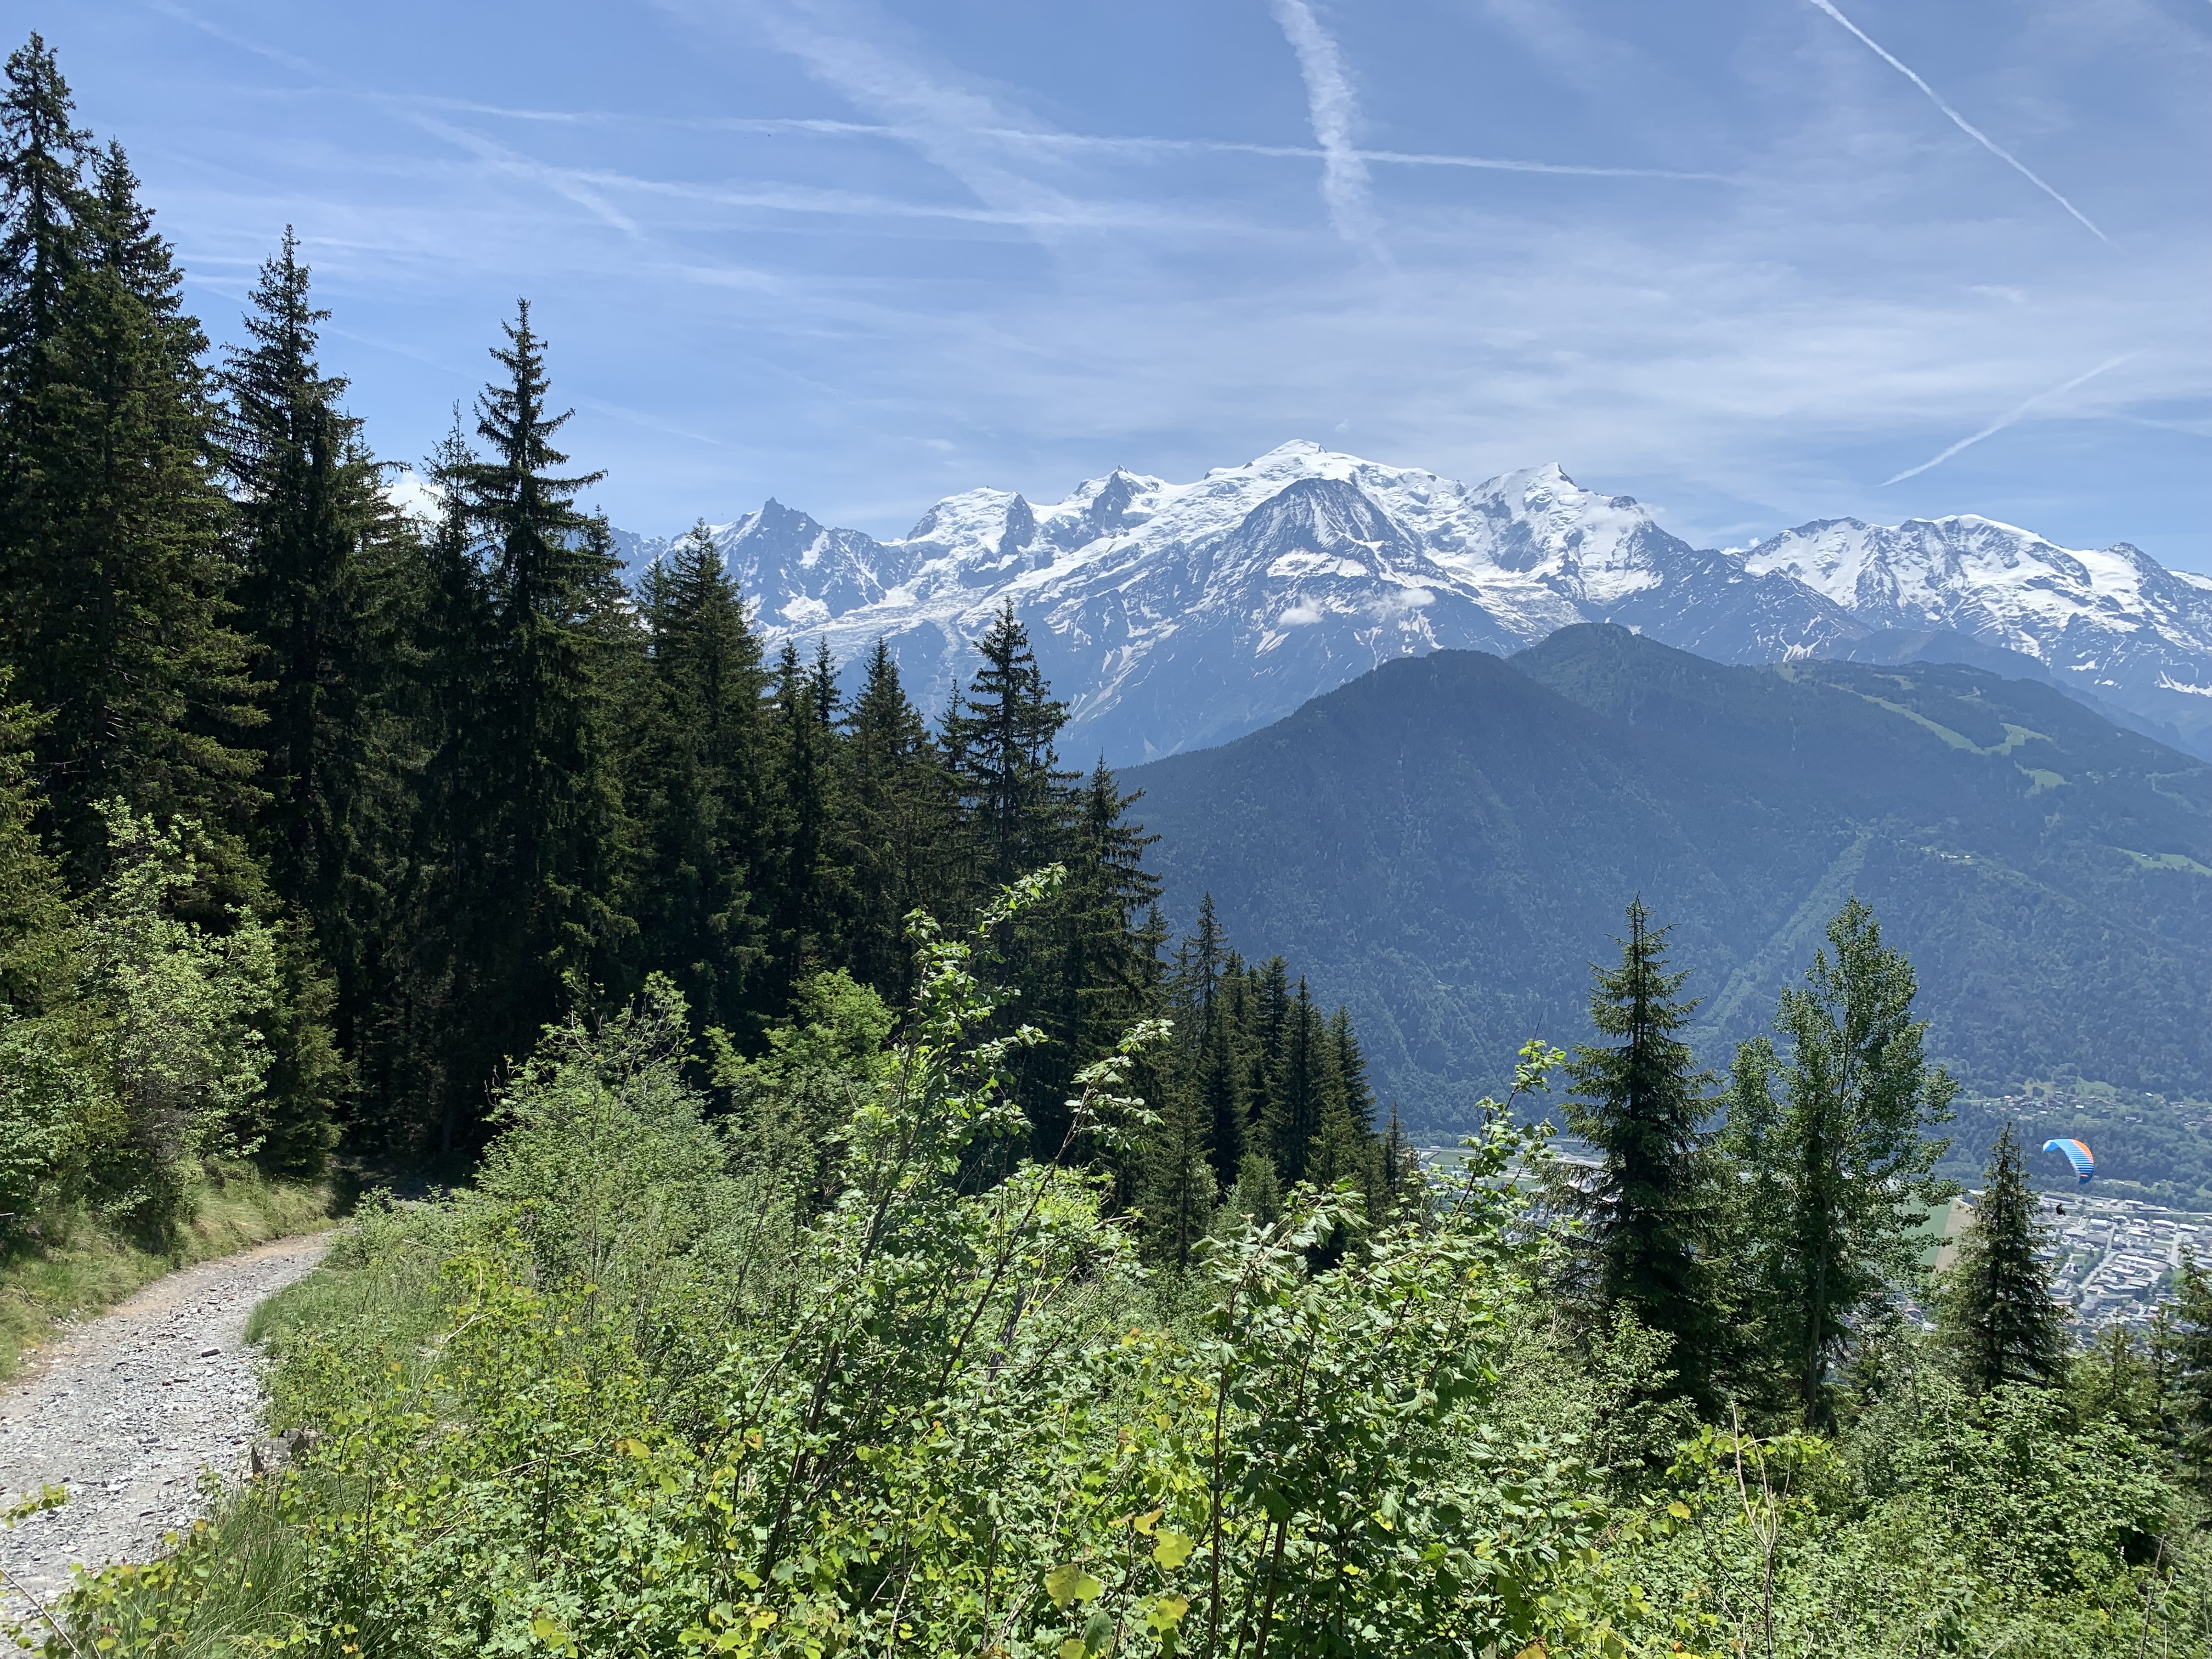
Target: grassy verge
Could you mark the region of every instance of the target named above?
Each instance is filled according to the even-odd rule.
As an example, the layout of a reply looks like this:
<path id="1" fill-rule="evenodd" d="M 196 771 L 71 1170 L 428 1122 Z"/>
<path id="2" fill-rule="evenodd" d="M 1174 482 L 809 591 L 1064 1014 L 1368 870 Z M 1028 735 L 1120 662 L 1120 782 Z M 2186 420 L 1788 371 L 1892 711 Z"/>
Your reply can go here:
<path id="1" fill-rule="evenodd" d="M 0 1381 L 15 1374 L 26 1353 L 49 1338 L 58 1322 L 98 1313 L 176 1267 L 236 1252 L 268 1240 L 315 1230 L 328 1223 L 333 1210 L 329 1184 L 274 1182 L 242 1165 L 208 1170 L 194 1193 L 193 1217 L 161 1249 L 149 1249 L 118 1236 L 87 1216 L 64 1217 L 50 1226 L 44 1243 L 0 1261 Z"/>
<path id="2" fill-rule="evenodd" d="M 359 1476 L 330 1473 L 309 1464 L 233 1486 L 155 1561 L 83 1582 L 71 1611 L 85 1625 L 107 1630 L 100 1647 L 106 1659 L 228 1659 L 240 1653 L 275 1651 L 313 1607 L 313 1530 L 331 1516 L 359 1513 L 368 1492 Z M 248 1318 L 246 1340 L 266 1343 L 272 1358 L 270 1426 L 289 1428 L 325 1420 L 331 1389 L 371 1395 L 386 1372 L 419 1376 L 436 1364 L 425 1340 L 449 1318 L 455 1292 L 441 1267 L 466 1241 L 465 1226 L 448 1209 L 431 1205 L 392 1205 L 373 1199 L 362 1206 L 319 1269 L 258 1304 Z M 335 1342 L 339 1368 L 330 1374 L 289 1363 L 305 1341 Z M 90 1656 L 94 1638 L 81 1628 L 76 1651 Z"/>

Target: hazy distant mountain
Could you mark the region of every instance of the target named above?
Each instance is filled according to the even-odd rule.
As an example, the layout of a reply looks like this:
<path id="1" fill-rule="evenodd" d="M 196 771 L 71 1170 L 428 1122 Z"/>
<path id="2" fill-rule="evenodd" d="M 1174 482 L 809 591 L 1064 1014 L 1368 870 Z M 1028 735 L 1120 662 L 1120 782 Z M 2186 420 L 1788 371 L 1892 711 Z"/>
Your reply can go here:
<path id="1" fill-rule="evenodd" d="M 2029 532 L 1972 514 L 1882 526 L 1847 520 L 1810 523 L 1768 539 L 1745 556 L 1746 570 L 1765 576 L 1788 575 L 1807 584 L 1875 629 L 1943 629 L 2033 658 L 2062 682 L 2174 728 L 2195 750 L 2212 739 L 2212 578 L 2169 571 L 2126 543 L 2098 551 L 2064 550 Z"/>
<path id="2" fill-rule="evenodd" d="M 1299 441 L 1186 484 L 1117 471 L 1048 506 L 982 489 L 939 501 L 905 538 L 883 543 L 772 502 L 715 532 L 771 633 L 826 638 L 848 662 L 885 636 L 915 695 L 937 706 L 971 665 L 967 645 L 1008 601 L 1030 625 L 1042 666 L 1073 712 L 1064 752 L 1126 763 L 1221 741 L 1261 726 L 1382 662 L 1446 647 L 1510 652 L 1578 621 L 1613 621 L 1721 661 L 1754 662 L 1843 653 L 1875 630 L 1946 630 L 2022 654 L 2212 757 L 2212 580 L 2166 571 L 2132 547 L 2079 553 L 1990 520 L 1961 517 L 1887 528 L 1844 520 L 1805 525 L 1746 552 L 1698 550 L 1661 529 L 1635 500 L 1586 491 L 1551 465 L 1471 486 L 1417 470 L 1388 467 Z M 633 559 L 653 557 L 665 542 L 623 537 Z"/>
<path id="3" fill-rule="evenodd" d="M 1255 952 L 1281 952 L 1316 974 L 1317 994 L 1351 1004 L 1384 1088 L 1413 1117 L 1438 1122 L 1505 1079 L 1515 1048 L 1533 1034 L 1565 1044 L 1585 1037 L 1588 963 L 1611 957 L 1626 902 L 1639 891 L 1673 933 L 1674 963 L 1693 970 L 1705 1059 L 1723 1065 L 1734 1039 L 1765 1028 L 1778 986 L 1801 974 L 1830 915 L 1853 892 L 1866 897 L 1917 965 L 1937 1052 L 1984 1087 L 2069 1074 L 2199 1097 L 2212 1095 L 2212 768 L 2112 725 L 2047 686 L 1958 665 L 1802 661 L 1765 669 L 1721 665 L 1614 628 L 1574 627 L 1511 659 L 1450 651 L 1385 665 L 1237 742 L 1129 770 L 1178 921 L 1211 890 L 1229 936 Z"/>

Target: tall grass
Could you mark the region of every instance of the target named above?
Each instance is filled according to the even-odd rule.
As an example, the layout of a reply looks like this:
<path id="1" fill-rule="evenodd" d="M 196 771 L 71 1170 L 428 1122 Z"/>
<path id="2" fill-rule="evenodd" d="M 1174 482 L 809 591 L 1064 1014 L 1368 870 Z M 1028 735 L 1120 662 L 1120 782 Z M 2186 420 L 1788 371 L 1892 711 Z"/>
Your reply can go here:
<path id="1" fill-rule="evenodd" d="M 95 1316 L 177 1267 L 222 1256 L 279 1237 L 312 1231 L 330 1224 L 334 1196 L 328 1182 L 299 1183 L 269 1180 L 247 1165 L 210 1164 L 191 1183 L 187 1220 L 159 1243 L 132 1239 L 82 1211 L 49 1218 L 37 1237 L 0 1256 L 0 1381 L 15 1374 L 27 1352 L 52 1339 L 59 1322 Z"/>

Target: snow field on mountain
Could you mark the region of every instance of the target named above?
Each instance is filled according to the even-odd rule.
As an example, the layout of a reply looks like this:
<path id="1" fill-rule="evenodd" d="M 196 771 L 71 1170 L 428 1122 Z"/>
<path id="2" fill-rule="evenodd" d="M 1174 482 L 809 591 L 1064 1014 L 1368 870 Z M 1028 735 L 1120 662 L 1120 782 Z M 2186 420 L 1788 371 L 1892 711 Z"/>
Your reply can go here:
<path id="1" fill-rule="evenodd" d="M 771 639 L 821 637 L 848 665 L 884 638 L 915 696 L 939 707 L 969 672 L 969 644 L 1007 603 L 1029 623 L 1041 664 L 1072 709 L 1066 751 L 1128 763 L 1224 740 L 1267 723 L 1384 660 L 1444 647 L 1511 652 L 1575 622 L 1614 620 L 1706 656 L 1738 663 L 1837 653 L 1881 629 L 1953 633 L 2027 657 L 2095 696 L 2155 722 L 2191 749 L 2212 750 L 2212 580 L 2168 571 L 2132 546 L 2065 550 L 2025 529 L 1970 514 L 1884 526 L 1844 519 L 1797 526 L 1745 550 L 1698 550 L 1665 532 L 1634 499 L 1583 489 L 1555 464 L 1507 473 L 1477 486 L 1294 441 L 1187 483 L 1115 471 L 1042 506 L 1002 489 L 978 489 L 940 500 L 906 537 L 887 541 L 820 523 L 775 501 L 713 532 Z M 666 541 L 625 536 L 634 562 L 658 556 Z"/>

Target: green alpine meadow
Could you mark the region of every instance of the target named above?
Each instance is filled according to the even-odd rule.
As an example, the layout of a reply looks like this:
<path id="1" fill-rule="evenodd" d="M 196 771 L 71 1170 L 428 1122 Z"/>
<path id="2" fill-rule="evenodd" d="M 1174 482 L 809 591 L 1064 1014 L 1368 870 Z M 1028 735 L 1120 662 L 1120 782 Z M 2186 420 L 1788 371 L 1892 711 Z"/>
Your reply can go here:
<path id="1" fill-rule="evenodd" d="M 334 1227 L 323 1265 L 253 1310 L 266 1396 L 191 1524 L 143 1560 L 84 1562 L 57 1598 L 0 1581 L 0 1638 L 47 1659 L 435 1659 L 439 1656 L 1370 1659 L 2212 1659 L 2212 1271 L 2179 1242 L 2138 1317 L 2093 1320 L 2059 1281 L 2061 1208 L 2108 1190 L 2211 1198 L 2212 766 L 2048 684 L 1957 662 L 1711 661 L 1605 622 L 1565 626 L 1510 656 L 1443 649 L 1386 661 L 1236 741 L 1118 771 L 1071 746 L 1081 712 L 1039 665 L 1049 623 L 999 595 L 945 696 L 910 690 L 890 643 L 846 654 L 775 622 L 704 523 L 641 560 L 592 500 L 604 477 L 571 429 L 562 350 L 527 300 L 483 323 L 481 380 L 406 494 L 324 356 L 341 331 L 291 230 L 258 250 L 234 344 L 217 348 L 123 147 L 87 130 L 54 50 L 35 33 L 7 57 L 0 106 L 0 1333 L 15 1349 L 176 1265 L 280 1233 Z M 2088 1175 L 2040 1150 L 2052 1084 L 2111 1106 Z M 11 1529 L 104 1496 L 61 1478 L 0 1496 Z"/>

